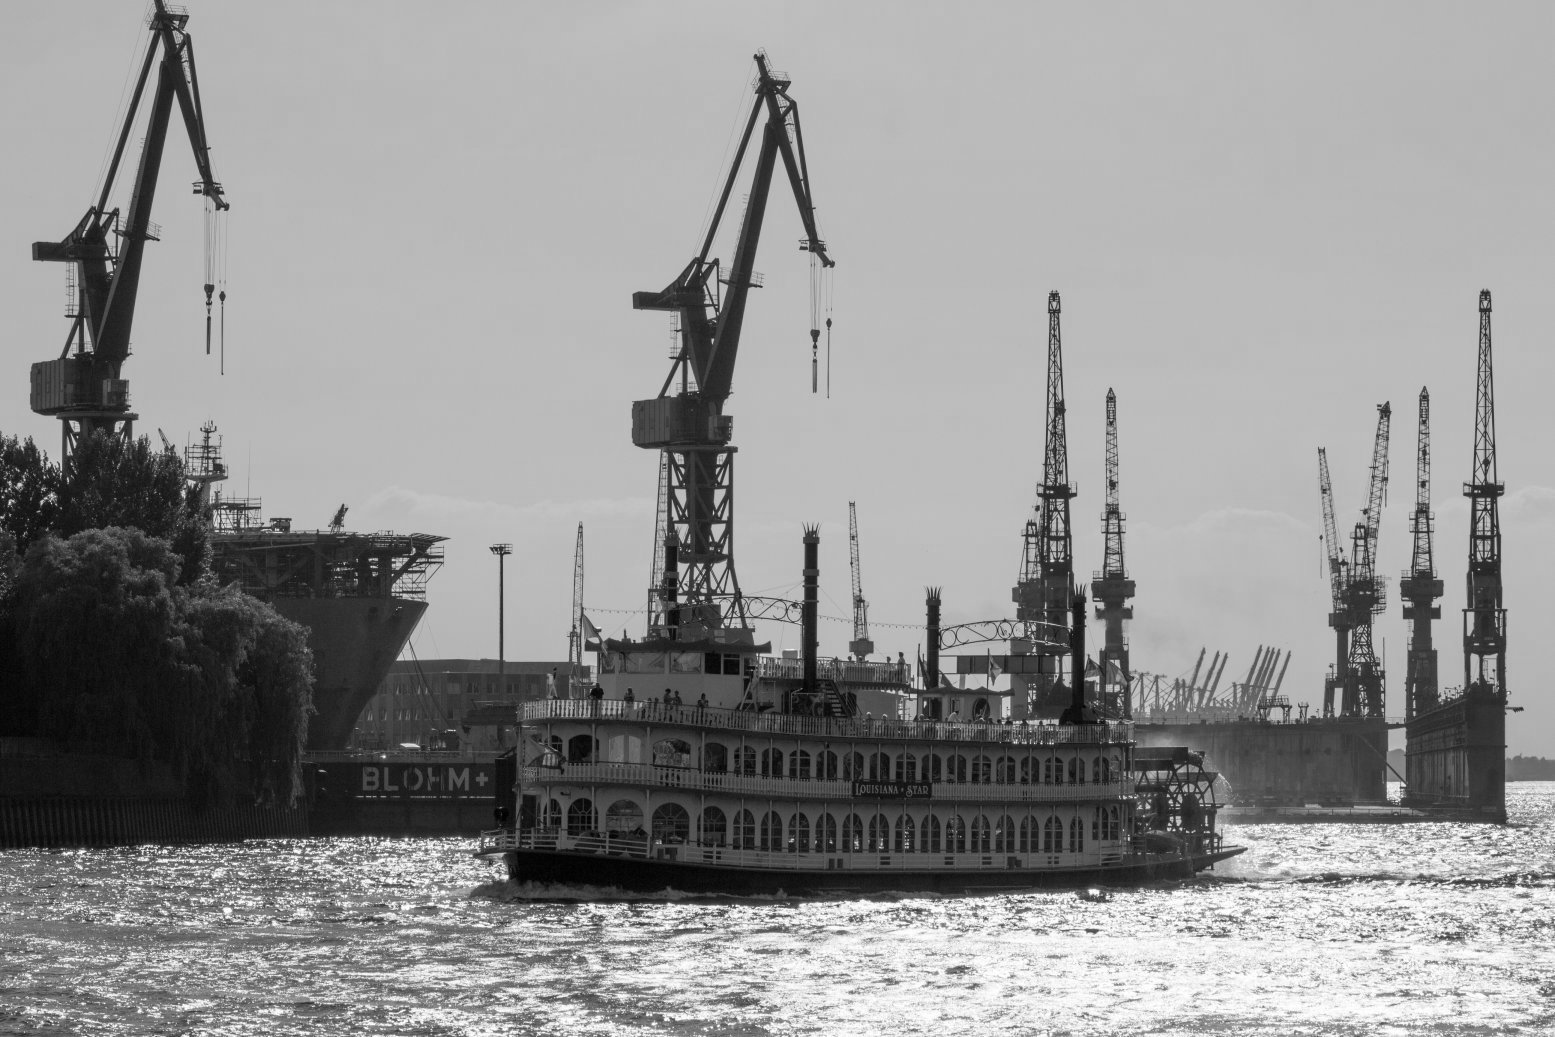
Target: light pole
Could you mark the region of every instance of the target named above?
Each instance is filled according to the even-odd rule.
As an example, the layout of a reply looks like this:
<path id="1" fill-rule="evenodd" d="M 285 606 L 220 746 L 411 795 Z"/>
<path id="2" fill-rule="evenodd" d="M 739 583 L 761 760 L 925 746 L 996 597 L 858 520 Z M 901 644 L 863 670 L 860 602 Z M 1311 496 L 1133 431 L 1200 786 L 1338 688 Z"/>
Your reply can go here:
<path id="1" fill-rule="evenodd" d="M 499 692 L 505 693 L 505 665 L 504 644 L 505 618 L 504 614 L 505 606 L 504 572 L 506 556 L 512 553 L 512 546 L 509 542 L 490 545 L 490 551 L 498 557 L 499 565 Z"/>

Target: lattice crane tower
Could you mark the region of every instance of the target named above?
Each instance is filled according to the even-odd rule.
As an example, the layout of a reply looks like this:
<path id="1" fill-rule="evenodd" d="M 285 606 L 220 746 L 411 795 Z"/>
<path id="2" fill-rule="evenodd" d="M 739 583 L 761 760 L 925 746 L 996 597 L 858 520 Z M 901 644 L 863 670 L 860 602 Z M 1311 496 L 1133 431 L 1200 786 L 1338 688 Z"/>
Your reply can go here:
<path id="1" fill-rule="evenodd" d="M 1051 291 L 1048 300 L 1049 328 L 1043 478 L 1038 488 L 1036 514 L 1027 522 L 1023 536 L 1023 561 L 1021 577 L 1013 593 L 1017 619 L 1023 624 L 1026 640 L 1035 647 L 1067 642 L 1074 580 L 1073 576 L 1070 503 L 1076 493 L 1067 476 L 1066 414 L 1063 385 L 1059 292 Z M 1069 695 L 1059 696 L 1067 655 L 1054 653 L 1053 647 L 1038 647 L 1035 653 L 1039 659 L 1034 689 L 1028 681 L 1027 690 L 1041 714 L 1055 714 L 1069 704 Z M 1016 695 L 1015 712 L 1023 716 L 1026 704 Z"/>
<path id="2" fill-rule="evenodd" d="M 700 251 L 665 289 L 633 293 L 633 308 L 674 312 L 678 321 L 679 347 L 658 396 L 632 404 L 633 444 L 661 452 L 663 541 L 664 563 L 660 597 L 649 615 L 662 617 L 659 633 L 674 639 L 752 643 L 752 636 L 735 571 L 732 416 L 723 413 L 732 382 L 749 289 L 761 283 L 754 264 L 773 176 L 780 157 L 796 201 L 805 234 L 799 247 L 812 255 L 812 295 L 821 292 L 822 274 L 833 265 L 817 228 L 797 104 L 788 94 L 790 78 L 770 68 L 765 53 L 757 53 L 755 99 Z M 766 120 L 731 261 L 726 265 L 710 253 L 757 122 L 765 112 Z M 819 329 L 811 326 L 812 366 Z M 816 299 L 812 297 L 812 325 L 817 324 Z"/>
<path id="3" fill-rule="evenodd" d="M 1477 381 L 1473 478 L 1462 488 L 1471 505 L 1466 606 L 1464 610 L 1464 692 L 1495 697 L 1504 703 L 1508 694 L 1505 681 L 1506 615 L 1502 597 L 1501 550 L 1498 503 L 1505 486 L 1498 478 L 1496 458 L 1491 325 L 1491 292 L 1482 290 L 1479 300 L 1480 322 Z"/>
<path id="4" fill-rule="evenodd" d="M 1350 613 L 1349 680 L 1345 687 L 1342 715 L 1348 717 L 1381 717 L 1385 715 L 1385 676 L 1375 652 L 1372 635 L 1374 616 L 1381 614 L 1385 606 L 1385 585 L 1376 572 L 1376 549 L 1381 512 L 1384 506 L 1388 479 L 1388 452 L 1391 409 L 1387 402 L 1380 405 L 1366 503 L 1361 519 L 1353 528 L 1350 578 L 1346 592 L 1346 604 Z"/>
<path id="5" fill-rule="evenodd" d="M 1436 706 L 1439 700 L 1438 653 L 1433 644 L 1432 621 L 1441 617 L 1441 609 L 1437 603 L 1443 594 L 1443 583 L 1434 570 L 1433 539 L 1434 518 L 1430 508 L 1430 469 L 1429 392 L 1423 387 L 1419 396 L 1417 447 L 1417 499 L 1410 521 L 1413 544 L 1410 568 L 1403 573 L 1399 586 L 1404 618 L 1410 622 L 1406 675 L 1406 717 L 1411 718 Z"/>
<path id="6" fill-rule="evenodd" d="M 853 617 L 853 638 L 848 649 L 855 659 L 862 660 L 874 652 L 874 645 L 869 635 L 867 615 L 867 602 L 862 591 L 858 533 L 855 502 L 849 501 L 849 530 Z"/>
<path id="7" fill-rule="evenodd" d="M 1110 709 L 1120 707 L 1125 719 L 1133 716 L 1130 698 L 1131 676 L 1124 621 L 1133 618 L 1132 608 L 1127 603 L 1135 594 L 1135 583 L 1128 578 L 1124 560 L 1124 516 L 1120 509 L 1119 490 L 1119 459 L 1115 392 L 1109 387 L 1106 398 L 1106 503 L 1102 518 L 1104 541 L 1104 565 L 1091 584 L 1092 596 L 1096 602 L 1095 617 L 1103 621 L 1104 643 L 1100 656 L 1102 701 Z"/>

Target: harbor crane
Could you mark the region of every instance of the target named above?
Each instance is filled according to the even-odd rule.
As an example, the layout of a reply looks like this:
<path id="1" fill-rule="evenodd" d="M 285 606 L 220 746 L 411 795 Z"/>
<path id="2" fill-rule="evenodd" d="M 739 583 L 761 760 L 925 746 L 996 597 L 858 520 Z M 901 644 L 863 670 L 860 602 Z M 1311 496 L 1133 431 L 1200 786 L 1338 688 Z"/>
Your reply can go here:
<path id="1" fill-rule="evenodd" d="M 1325 679 L 1323 716 L 1328 719 L 1335 715 L 1336 693 L 1341 700 L 1348 682 L 1350 618 L 1345 601 L 1348 565 L 1338 539 L 1331 481 L 1325 448 L 1319 446 L 1318 453 L 1324 544 L 1327 558 L 1332 610 L 1328 618 L 1336 637 L 1335 664 Z"/>
<path id="2" fill-rule="evenodd" d="M 1444 585 L 1435 572 L 1433 550 L 1434 520 L 1430 505 L 1430 401 L 1428 389 L 1423 387 L 1419 396 L 1418 411 L 1416 505 L 1410 519 L 1413 546 L 1410 568 L 1403 573 L 1399 586 L 1404 618 L 1410 622 L 1406 672 L 1406 720 L 1434 708 L 1439 700 L 1438 653 L 1433 644 L 1433 620 L 1440 618 L 1441 610 L 1437 603 L 1443 594 Z"/>
<path id="3" fill-rule="evenodd" d="M 1052 290 L 1048 298 L 1049 327 L 1043 475 L 1034 516 L 1027 521 L 1023 535 L 1023 559 L 1020 578 L 1012 594 L 1018 620 L 1024 624 L 1025 643 L 1038 658 L 1037 673 L 1023 681 L 1026 693 L 1012 696 L 1012 713 L 1021 720 L 1034 708 L 1039 714 L 1056 716 L 1070 701 L 1061 688 L 1067 655 L 1056 646 L 1069 638 L 1056 636 L 1054 631 L 1068 631 L 1074 582 L 1069 504 L 1076 494 L 1067 474 L 1066 412 L 1063 387 L 1060 294 Z"/>
<path id="4" fill-rule="evenodd" d="M 192 41 L 185 30 L 188 14 L 155 0 L 147 23 L 152 34 L 97 201 L 63 240 L 33 243 L 33 260 L 68 264 L 71 329 L 59 358 L 31 365 L 30 407 L 37 413 L 56 417 L 62 422 L 62 457 L 68 463 L 80 438 L 98 432 L 130 440 L 137 415 L 131 412 L 129 390 L 122 369 L 130 354 L 131 334 L 146 242 L 158 239 L 160 231 L 150 220 L 174 101 L 178 103 L 199 175 L 192 192 L 205 198 L 207 219 L 206 250 L 206 350 L 209 354 L 212 295 L 223 278 L 215 272 L 217 261 L 214 228 L 229 205 L 212 171 Z M 126 209 L 110 208 L 110 200 L 158 53 L 161 59 L 144 129 L 144 145 Z"/>
<path id="5" fill-rule="evenodd" d="M 858 534 L 855 502 L 849 501 L 849 527 L 852 598 L 853 638 L 848 649 L 855 659 L 862 661 L 874 652 L 874 645 L 868 634 L 867 601 L 862 593 Z"/>
<path id="6" fill-rule="evenodd" d="M 755 99 L 700 251 L 665 289 L 633 293 L 634 309 L 669 311 L 677 315 L 679 340 L 670 370 L 656 398 L 633 402 L 632 427 L 634 445 L 661 453 L 663 534 L 654 547 L 666 560 L 662 570 L 655 561 L 659 597 L 650 610 L 650 634 L 690 640 L 753 641 L 734 566 L 733 417 L 723 412 L 730 392 L 749 291 L 760 283 L 754 265 L 775 167 L 781 157 L 804 229 L 799 248 L 810 253 L 812 266 L 812 373 L 819 334 L 816 294 L 827 269 L 834 266 L 817 226 L 797 102 L 789 96 L 790 78 L 771 69 L 765 52 L 756 53 Z M 765 115 L 746 206 L 730 262 L 726 265 L 710 253 L 758 121 Z"/>
<path id="7" fill-rule="evenodd" d="M 1502 599 L 1501 548 L 1498 502 L 1505 489 L 1497 477 L 1491 327 L 1491 293 L 1484 289 L 1479 296 L 1480 325 L 1477 370 L 1474 463 L 1471 481 L 1464 484 L 1463 493 L 1471 503 L 1466 605 L 1463 612 L 1464 660 L 1464 694 L 1506 703 L 1506 612 Z"/>
<path id="8" fill-rule="evenodd" d="M 1351 564 L 1346 592 L 1346 604 L 1350 617 L 1350 643 L 1348 675 L 1341 716 L 1379 718 L 1385 716 L 1385 677 L 1372 643 L 1373 617 L 1385 611 L 1385 584 L 1376 571 L 1376 550 L 1381 511 L 1384 505 L 1388 480 L 1388 455 L 1391 408 L 1388 402 L 1378 406 L 1378 418 L 1366 505 L 1352 532 Z"/>
<path id="9" fill-rule="evenodd" d="M 1128 578 L 1124 561 L 1123 516 L 1119 501 L 1119 458 L 1115 391 L 1109 388 L 1106 398 L 1106 503 L 1102 518 L 1104 542 L 1104 565 L 1091 584 L 1092 596 L 1096 602 L 1095 617 L 1103 621 L 1104 641 L 1099 660 L 1101 699 L 1109 711 L 1120 705 L 1124 719 L 1132 719 L 1131 688 L 1128 647 L 1124 633 L 1124 621 L 1132 618 L 1133 610 L 1126 602 L 1134 596 L 1135 584 Z"/>

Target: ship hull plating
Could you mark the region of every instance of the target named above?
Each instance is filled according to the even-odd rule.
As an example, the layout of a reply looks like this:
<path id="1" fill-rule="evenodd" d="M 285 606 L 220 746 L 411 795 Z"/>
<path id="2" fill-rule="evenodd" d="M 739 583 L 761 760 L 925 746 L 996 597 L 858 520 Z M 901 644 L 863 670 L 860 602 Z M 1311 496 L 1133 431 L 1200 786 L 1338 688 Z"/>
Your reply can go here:
<path id="1" fill-rule="evenodd" d="M 1230 787 L 1230 803 L 1241 806 L 1386 804 L 1388 723 L 1382 718 L 1331 718 L 1292 723 L 1273 723 L 1254 719 L 1198 722 L 1157 722 L 1144 719 L 1137 721 L 1134 729 L 1140 746 L 1190 744 L 1205 753 L 1205 768 L 1219 772 Z"/>
<path id="2" fill-rule="evenodd" d="M 1505 785 L 1505 705 L 1496 694 L 1473 690 L 1411 718 L 1406 724 L 1406 787 L 1404 804 L 1433 814 L 1498 823 L 1506 822 Z"/>

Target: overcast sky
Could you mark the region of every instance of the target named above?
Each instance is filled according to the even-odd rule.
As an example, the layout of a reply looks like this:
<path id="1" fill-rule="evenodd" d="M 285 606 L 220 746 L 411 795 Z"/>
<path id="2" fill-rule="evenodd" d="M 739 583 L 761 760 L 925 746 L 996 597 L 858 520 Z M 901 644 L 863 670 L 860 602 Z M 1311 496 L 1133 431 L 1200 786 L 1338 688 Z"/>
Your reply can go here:
<path id="1" fill-rule="evenodd" d="M 497 655 L 497 564 L 487 545 L 507 540 L 507 657 L 565 658 L 577 523 L 585 524 L 587 611 L 606 632 L 642 632 L 658 459 L 630 444 L 630 402 L 656 395 L 669 367 L 670 316 L 630 309 L 631 292 L 665 287 L 695 252 L 746 109 L 758 47 L 794 81 L 821 229 L 837 262 L 829 396 L 809 393 L 809 270 L 790 193 L 775 185 L 734 383 L 737 570 L 745 592 L 798 596 L 804 522 L 822 525 L 822 652 L 844 654 L 849 628 L 848 501 L 858 502 L 863 585 L 878 647 L 913 657 L 922 640 L 924 586 L 943 586 L 946 623 L 1007 617 L 1041 465 L 1048 291 L 1061 291 L 1077 573 L 1102 565 L 1104 394 L 1117 390 L 1127 565 L 1138 586 L 1130 637 L 1135 670 L 1185 676 L 1202 646 L 1231 653 L 1226 680 L 1242 680 L 1259 644 L 1294 652 L 1283 690 L 1319 709 L 1331 647 L 1315 449 L 1327 447 L 1342 532 L 1360 518 L 1379 402 L 1392 402 L 1392 481 L 1378 549 L 1390 601 L 1375 630 L 1389 673 L 1388 713 L 1402 716 L 1406 642 L 1396 578 L 1409 562 L 1417 393 L 1431 388 L 1442 684 L 1459 685 L 1479 289 L 1494 291 L 1497 424 L 1509 633 L 1510 752 L 1555 754 L 1555 715 L 1544 656 L 1555 604 L 1539 595 L 1555 567 L 1554 200 L 1555 8 L 1548 4 L 542 4 L 192 0 L 189 8 L 213 162 L 231 201 L 225 376 L 204 352 L 201 210 L 190 151 L 175 122 L 154 217 L 165 233 L 148 251 L 128 377 L 141 432 L 186 443 L 208 417 L 222 428 L 234 495 L 262 496 L 267 513 L 319 528 L 346 502 L 350 527 L 434 533 L 450 538 L 414 643 L 421 658 Z M 28 261 L 31 241 L 63 238 L 93 201 L 146 34 L 139 0 L 59 2 L 7 10 L 8 58 L 0 68 L 0 294 L 7 320 L 0 427 L 57 450 L 58 422 L 29 412 L 27 369 L 64 346 L 63 268 Z M 799 647 L 797 627 L 763 628 L 775 649 Z"/>

